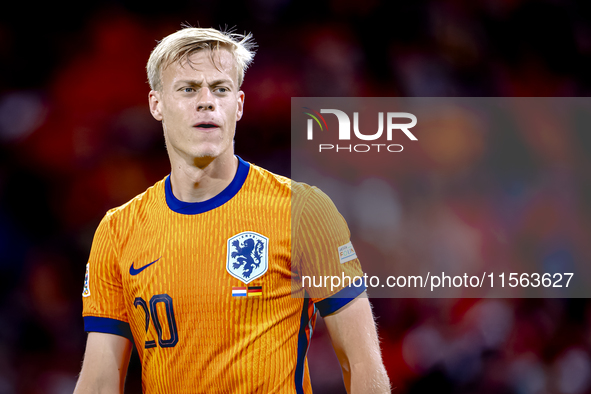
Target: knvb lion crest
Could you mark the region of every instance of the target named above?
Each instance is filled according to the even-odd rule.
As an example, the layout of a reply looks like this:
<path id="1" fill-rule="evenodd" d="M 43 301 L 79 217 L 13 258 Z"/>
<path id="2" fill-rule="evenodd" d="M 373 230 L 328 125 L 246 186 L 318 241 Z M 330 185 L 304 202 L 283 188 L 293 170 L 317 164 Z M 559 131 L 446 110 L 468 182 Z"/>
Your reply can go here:
<path id="1" fill-rule="evenodd" d="M 227 244 L 227 262 L 226 267 L 228 272 L 234 277 L 247 284 L 265 274 L 268 269 L 268 247 L 269 239 L 262 235 L 251 231 L 247 231 L 238 234 L 228 239 Z"/>

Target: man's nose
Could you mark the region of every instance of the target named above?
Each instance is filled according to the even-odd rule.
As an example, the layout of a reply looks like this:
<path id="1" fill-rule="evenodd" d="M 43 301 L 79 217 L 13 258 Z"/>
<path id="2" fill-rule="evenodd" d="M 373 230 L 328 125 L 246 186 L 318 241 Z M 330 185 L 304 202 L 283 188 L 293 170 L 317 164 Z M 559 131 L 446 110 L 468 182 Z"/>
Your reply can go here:
<path id="1" fill-rule="evenodd" d="M 197 105 L 197 111 L 205 111 L 209 110 L 211 111 L 215 110 L 215 105 L 212 94 L 209 88 L 205 87 L 200 89 L 200 93 L 198 96 Z"/>

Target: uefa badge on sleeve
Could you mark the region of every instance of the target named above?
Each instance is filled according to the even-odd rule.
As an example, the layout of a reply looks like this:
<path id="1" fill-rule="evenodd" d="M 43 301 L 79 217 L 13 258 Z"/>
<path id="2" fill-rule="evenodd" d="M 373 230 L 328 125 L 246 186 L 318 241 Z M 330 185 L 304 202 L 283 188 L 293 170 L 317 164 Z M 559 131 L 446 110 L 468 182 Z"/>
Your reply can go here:
<path id="1" fill-rule="evenodd" d="M 260 277 L 268 271 L 268 251 L 269 239 L 262 235 L 251 231 L 247 231 L 238 234 L 232 237 L 227 240 L 227 257 L 226 268 L 229 274 L 246 284 Z"/>
<path id="2" fill-rule="evenodd" d="M 343 245 L 338 248 L 338 252 L 340 263 L 343 264 L 350 261 L 355 259 L 358 258 L 351 242 L 346 243 L 348 244 Z"/>
<path id="3" fill-rule="evenodd" d="M 86 272 L 84 282 L 83 294 L 82 292 L 83 297 L 87 297 L 90 296 L 89 281 L 89 263 L 87 263 L 86 268 Z"/>

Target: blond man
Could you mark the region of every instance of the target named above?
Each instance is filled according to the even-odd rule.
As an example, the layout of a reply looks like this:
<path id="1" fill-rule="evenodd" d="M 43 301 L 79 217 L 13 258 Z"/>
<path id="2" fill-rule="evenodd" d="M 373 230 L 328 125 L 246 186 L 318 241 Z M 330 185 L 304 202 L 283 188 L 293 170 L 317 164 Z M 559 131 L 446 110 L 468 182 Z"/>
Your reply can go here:
<path id="1" fill-rule="evenodd" d="M 236 124 L 244 112 L 245 93 L 240 90 L 245 71 L 254 55 L 251 37 L 221 32 L 213 29 L 185 28 L 163 39 L 151 54 L 147 67 L 150 84 L 149 105 L 153 117 L 162 123 L 171 169 L 169 175 L 129 202 L 106 213 L 96 232 L 86 272 L 83 294 L 85 330 L 89 332 L 83 367 L 74 393 L 122 393 L 133 342 L 137 348 L 142 365 L 143 393 L 311 393 L 306 355 L 317 314 L 323 315 L 343 372 L 345 387 L 349 393 L 383 393 L 391 391 L 382 361 L 373 316 L 363 285 L 342 286 L 330 292 L 302 285 L 301 275 L 363 275 L 357 256 L 339 262 L 337 250 L 350 244 L 348 227 L 328 197 L 319 189 L 278 176 L 235 156 L 233 142 Z"/>

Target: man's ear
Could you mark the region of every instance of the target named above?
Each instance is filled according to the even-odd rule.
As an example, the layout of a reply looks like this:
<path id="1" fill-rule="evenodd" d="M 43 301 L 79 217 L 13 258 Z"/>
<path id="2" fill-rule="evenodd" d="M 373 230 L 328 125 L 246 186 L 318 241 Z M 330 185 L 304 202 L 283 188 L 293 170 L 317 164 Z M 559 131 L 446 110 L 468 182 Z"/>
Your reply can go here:
<path id="1" fill-rule="evenodd" d="M 150 111 L 152 115 L 156 120 L 161 121 L 163 120 L 162 109 L 162 104 L 160 100 L 160 92 L 153 90 L 152 89 L 149 93 L 149 105 Z"/>
<path id="2" fill-rule="evenodd" d="M 244 101 L 245 95 L 243 91 L 239 91 L 238 94 L 238 98 L 237 115 L 236 119 L 238 122 L 241 118 L 243 114 L 244 106 Z"/>

